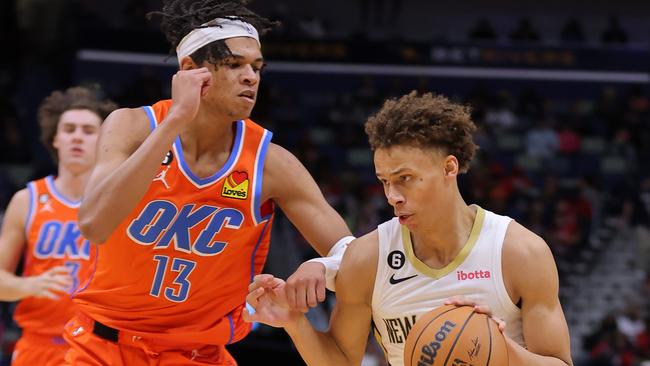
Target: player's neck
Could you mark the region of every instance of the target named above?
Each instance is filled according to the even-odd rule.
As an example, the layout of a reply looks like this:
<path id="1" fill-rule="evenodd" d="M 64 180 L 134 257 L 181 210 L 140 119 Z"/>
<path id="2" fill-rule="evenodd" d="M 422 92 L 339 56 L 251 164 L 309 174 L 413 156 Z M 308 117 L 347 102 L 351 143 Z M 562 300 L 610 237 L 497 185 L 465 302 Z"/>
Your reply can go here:
<path id="1" fill-rule="evenodd" d="M 467 242 L 474 224 L 477 212 L 477 206 L 468 206 L 461 198 L 446 206 L 444 210 L 436 210 L 438 217 L 433 218 L 429 222 L 434 223 L 412 234 L 414 250 L 417 257 L 422 261 L 433 268 L 441 268 L 453 261 Z"/>
<path id="2" fill-rule="evenodd" d="M 77 170 L 60 165 L 58 171 L 58 175 L 54 181 L 55 186 L 57 191 L 64 195 L 67 198 L 73 201 L 77 201 L 81 200 L 87 182 L 91 173 L 91 169 Z"/>
<path id="3" fill-rule="evenodd" d="M 181 138 L 184 152 L 188 155 L 197 158 L 207 154 L 212 154 L 230 150 L 232 146 L 235 133 L 234 120 L 214 113 L 209 113 L 202 109 L 200 109 L 193 123 L 192 128 L 187 130 L 181 134 Z"/>

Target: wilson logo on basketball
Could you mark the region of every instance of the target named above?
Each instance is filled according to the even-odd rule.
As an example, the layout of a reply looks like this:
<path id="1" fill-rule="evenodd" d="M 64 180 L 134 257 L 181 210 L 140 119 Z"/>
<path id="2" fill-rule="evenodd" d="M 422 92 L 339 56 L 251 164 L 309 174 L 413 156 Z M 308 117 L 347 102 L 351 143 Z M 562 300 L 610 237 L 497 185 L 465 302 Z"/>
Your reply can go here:
<path id="1" fill-rule="evenodd" d="M 225 179 L 222 191 L 222 196 L 225 197 L 237 199 L 247 199 L 249 184 L 248 173 L 236 171 L 232 173 Z"/>
<path id="2" fill-rule="evenodd" d="M 445 323 L 440 327 L 438 331 L 435 335 L 433 341 L 427 344 L 424 344 L 421 349 L 420 359 L 417 366 L 423 365 L 433 365 L 436 357 L 438 355 L 438 351 L 441 347 L 447 336 L 456 326 L 456 324 L 450 321 L 445 321 Z"/>
<path id="3" fill-rule="evenodd" d="M 462 271 L 457 271 L 457 280 L 460 281 L 468 280 L 481 279 L 487 279 L 491 278 L 491 274 L 490 271 L 477 270 L 472 272 L 467 273 L 461 270 Z"/>

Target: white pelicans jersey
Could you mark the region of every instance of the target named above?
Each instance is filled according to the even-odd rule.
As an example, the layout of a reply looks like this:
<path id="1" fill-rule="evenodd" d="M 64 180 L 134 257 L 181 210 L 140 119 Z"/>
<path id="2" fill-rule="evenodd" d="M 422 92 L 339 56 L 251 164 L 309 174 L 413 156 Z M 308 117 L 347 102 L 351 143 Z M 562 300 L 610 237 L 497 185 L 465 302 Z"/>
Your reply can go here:
<path id="1" fill-rule="evenodd" d="M 379 248 L 379 258 L 372 300 L 372 314 L 376 337 L 380 342 L 391 366 L 402 366 L 404 345 L 409 331 L 419 316 L 441 305 L 450 297 L 460 295 L 473 299 L 491 308 L 494 316 L 506 321 L 506 334 L 520 344 L 524 346 L 520 309 L 511 301 L 504 284 L 501 267 L 503 241 L 511 218 L 494 214 L 477 206 L 477 214 L 468 240 L 456 258 L 444 268 L 434 269 L 429 267 L 415 256 L 409 230 L 400 224 L 397 217 L 378 226 Z"/>

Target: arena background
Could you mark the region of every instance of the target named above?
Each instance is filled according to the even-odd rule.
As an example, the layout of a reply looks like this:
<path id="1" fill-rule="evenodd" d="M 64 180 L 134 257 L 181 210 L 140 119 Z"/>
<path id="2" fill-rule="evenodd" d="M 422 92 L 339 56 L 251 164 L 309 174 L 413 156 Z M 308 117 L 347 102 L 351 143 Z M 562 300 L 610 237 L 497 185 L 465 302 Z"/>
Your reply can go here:
<path id="1" fill-rule="evenodd" d="M 263 39 L 263 51 L 268 62 L 253 119 L 275 132 L 274 141 L 288 148 L 306 164 L 329 201 L 345 218 L 356 235 L 367 232 L 392 215 L 373 173 L 371 156 L 362 127 L 366 117 L 378 108 L 382 100 L 414 89 L 446 94 L 471 105 L 479 131 L 475 139 L 482 149 L 469 173 L 460 180 L 465 200 L 512 217 L 542 236 L 552 248 L 561 274 L 561 299 L 571 331 L 572 351 L 576 365 L 639 365 L 650 362 L 649 336 L 650 248 L 650 101 L 650 1 L 519 0 L 503 1 L 330 0 L 326 1 L 259 0 L 251 6 L 260 13 L 283 22 L 283 27 Z M 0 214 L 13 193 L 30 180 L 56 171 L 44 148 L 39 143 L 34 110 L 50 91 L 78 84 L 98 84 L 121 106 L 135 107 L 169 96 L 169 78 L 175 71 L 174 58 L 166 58 L 168 48 L 155 23 L 146 21 L 144 13 L 161 8 L 158 0 L 5 0 L 0 3 L 2 58 L 0 62 Z M 273 359 L 273 364 L 302 365 L 285 332 L 260 325 L 246 340 L 230 348 L 242 366 Z M 280 214 L 266 270 L 286 278 L 303 260 L 316 255 Z M 18 331 L 11 319 L 12 304 L 0 304 L 0 364 L 7 364 Z M 321 328 L 326 327 L 330 302 L 309 313 L 312 320 Z M 379 349 L 370 345 L 364 365 L 384 365 Z"/>

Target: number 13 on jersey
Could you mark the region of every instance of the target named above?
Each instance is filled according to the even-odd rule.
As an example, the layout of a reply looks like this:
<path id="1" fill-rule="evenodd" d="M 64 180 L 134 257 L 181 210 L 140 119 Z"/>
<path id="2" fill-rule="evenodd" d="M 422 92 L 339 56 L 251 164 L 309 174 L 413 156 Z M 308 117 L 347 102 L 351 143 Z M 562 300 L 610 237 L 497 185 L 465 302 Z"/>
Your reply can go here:
<path id="1" fill-rule="evenodd" d="M 189 277 L 196 265 L 196 262 L 179 258 L 172 258 L 162 255 L 156 255 L 152 258 L 157 262 L 156 270 L 150 292 L 150 296 L 159 297 L 162 291 L 164 296 L 168 300 L 175 302 L 184 302 L 188 297 L 191 285 Z M 166 275 L 176 276 L 172 282 L 174 286 L 162 287 Z"/>

